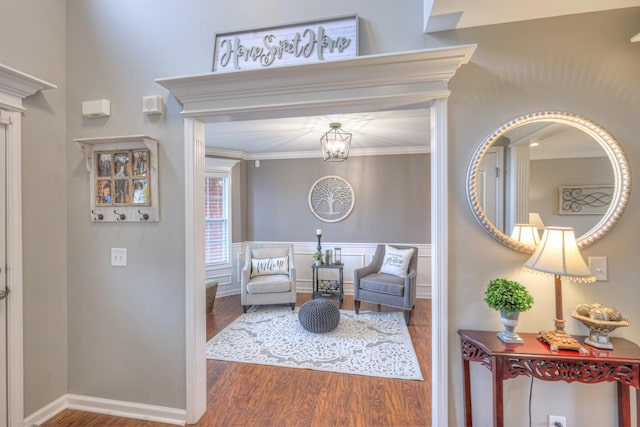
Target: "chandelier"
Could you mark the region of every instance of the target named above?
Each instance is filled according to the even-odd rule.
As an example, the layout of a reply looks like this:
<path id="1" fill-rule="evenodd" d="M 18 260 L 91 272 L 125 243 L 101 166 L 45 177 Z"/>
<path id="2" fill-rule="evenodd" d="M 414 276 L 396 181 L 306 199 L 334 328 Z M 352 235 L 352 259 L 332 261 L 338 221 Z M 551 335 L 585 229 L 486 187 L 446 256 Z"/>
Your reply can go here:
<path id="1" fill-rule="evenodd" d="M 352 134 L 340 129 L 341 127 L 341 123 L 330 123 L 331 128 L 328 132 L 324 133 L 320 139 L 323 157 L 323 161 L 343 161 L 348 158 L 351 142 Z"/>

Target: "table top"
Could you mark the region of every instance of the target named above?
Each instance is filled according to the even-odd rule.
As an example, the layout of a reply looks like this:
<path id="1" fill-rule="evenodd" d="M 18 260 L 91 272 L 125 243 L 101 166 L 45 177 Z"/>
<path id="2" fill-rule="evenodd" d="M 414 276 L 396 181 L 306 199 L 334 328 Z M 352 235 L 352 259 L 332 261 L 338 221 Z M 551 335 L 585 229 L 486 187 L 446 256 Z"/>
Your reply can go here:
<path id="1" fill-rule="evenodd" d="M 345 264 L 323 264 L 319 265 L 319 266 L 314 263 L 313 265 L 312 263 L 312 269 L 323 268 L 342 269 L 343 269 L 344 265 Z"/>
<path id="2" fill-rule="evenodd" d="M 524 340 L 524 344 L 506 344 L 497 338 L 498 331 L 458 330 L 458 334 L 463 338 L 471 341 L 491 356 L 504 356 L 515 355 L 519 357 L 528 356 L 535 358 L 562 359 L 602 359 L 625 362 L 640 363 L 640 346 L 624 338 L 611 337 L 610 341 L 613 345 L 613 350 L 600 349 L 583 344 L 584 348 L 590 353 L 584 354 L 575 351 L 567 350 L 551 351 L 547 344 L 537 339 L 538 333 L 517 333 Z M 574 336 L 580 343 L 584 343 L 584 336 Z"/>

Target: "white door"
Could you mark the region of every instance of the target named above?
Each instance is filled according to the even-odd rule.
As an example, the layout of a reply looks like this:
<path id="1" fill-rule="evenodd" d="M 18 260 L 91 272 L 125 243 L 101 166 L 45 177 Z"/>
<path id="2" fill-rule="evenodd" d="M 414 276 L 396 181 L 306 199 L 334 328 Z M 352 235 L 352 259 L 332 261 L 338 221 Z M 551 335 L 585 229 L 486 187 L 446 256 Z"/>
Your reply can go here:
<path id="1" fill-rule="evenodd" d="M 477 189 L 479 202 L 487 218 L 495 227 L 504 232 L 503 228 L 504 222 L 504 208 L 503 204 L 504 196 L 504 184 L 503 147 L 491 147 L 483 157 L 478 169 L 477 184 Z"/>
<path id="2" fill-rule="evenodd" d="M 6 427 L 8 423 L 7 398 L 8 397 L 7 354 L 7 300 L 6 295 L 7 291 L 6 270 L 6 126 L 0 123 L 0 270 L 0 366 L 0 427 Z"/>

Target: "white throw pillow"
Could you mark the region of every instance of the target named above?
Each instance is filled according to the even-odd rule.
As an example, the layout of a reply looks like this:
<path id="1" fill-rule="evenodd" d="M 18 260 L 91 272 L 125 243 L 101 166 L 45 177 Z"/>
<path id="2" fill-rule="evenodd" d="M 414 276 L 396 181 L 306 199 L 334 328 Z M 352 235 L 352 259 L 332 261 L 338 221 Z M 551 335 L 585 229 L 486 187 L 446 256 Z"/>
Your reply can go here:
<path id="1" fill-rule="evenodd" d="M 264 275 L 283 274 L 289 274 L 289 256 L 284 256 L 285 257 L 259 259 L 252 258 L 251 263 L 252 261 L 251 276 L 252 278 L 258 276 Z"/>
<path id="2" fill-rule="evenodd" d="M 399 249 L 389 245 L 385 245 L 385 253 L 382 264 L 379 272 L 399 276 L 406 276 L 410 260 L 413 254 L 414 249 Z"/>

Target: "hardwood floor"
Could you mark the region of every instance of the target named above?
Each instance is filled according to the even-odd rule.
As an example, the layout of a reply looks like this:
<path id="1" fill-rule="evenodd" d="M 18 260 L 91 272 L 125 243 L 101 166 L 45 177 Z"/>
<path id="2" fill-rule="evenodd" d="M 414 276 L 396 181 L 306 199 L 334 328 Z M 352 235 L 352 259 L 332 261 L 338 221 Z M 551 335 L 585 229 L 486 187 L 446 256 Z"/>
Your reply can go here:
<path id="1" fill-rule="evenodd" d="M 206 413 L 195 425 L 199 427 L 230 426 L 264 427 L 305 426 L 315 427 L 326 426 L 372 426 L 381 427 L 430 426 L 431 419 L 431 300 L 417 300 L 409 328 L 425 381 L 411 381 L 288 368 L 207 360 L 208 391 Z M 130 427 L 168 427 L 168 424 L 142 421 L 70 410 L 65 410 L 45 423 L 43 427 L 77 427 L 107 426 Z M 240 298 L 236 295 L 215 299 L 214 314 L 207 314 L 207 340 L 242 314 Z M 353 310 L 353 301 L 351 296 L 346 296 L 343 309 Z M 310 299 L 310 294 L 298 294 L 298 306 Z M 377 305 L 363 303 L 361 310 L 379 310 Z M 379 311 L 391 311 L 385 307 L 381 307 Z"/>

